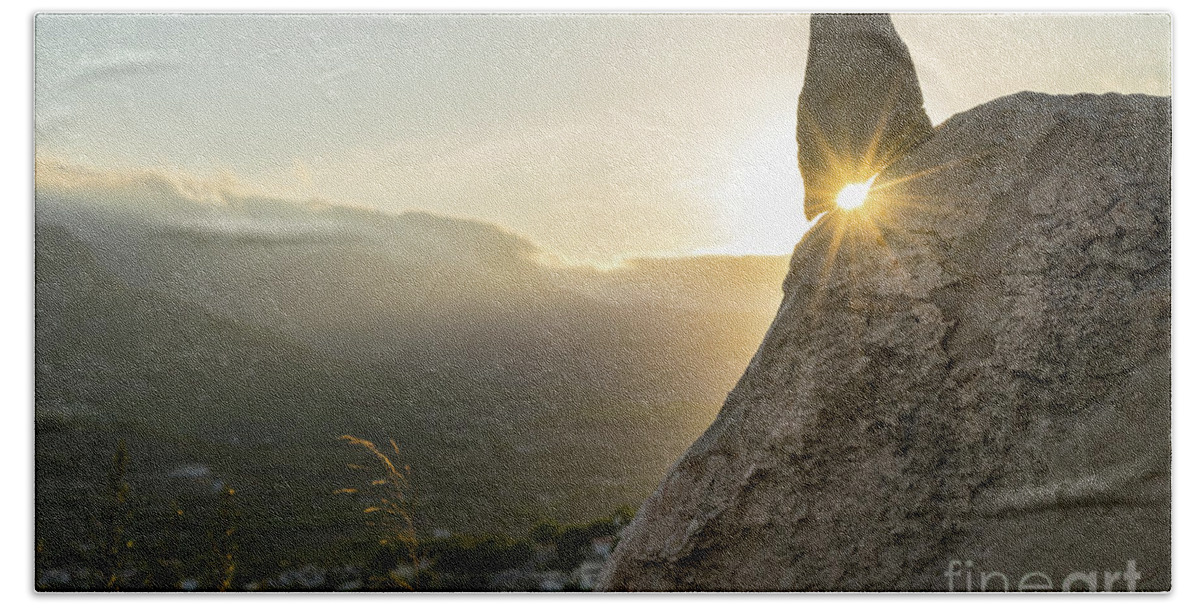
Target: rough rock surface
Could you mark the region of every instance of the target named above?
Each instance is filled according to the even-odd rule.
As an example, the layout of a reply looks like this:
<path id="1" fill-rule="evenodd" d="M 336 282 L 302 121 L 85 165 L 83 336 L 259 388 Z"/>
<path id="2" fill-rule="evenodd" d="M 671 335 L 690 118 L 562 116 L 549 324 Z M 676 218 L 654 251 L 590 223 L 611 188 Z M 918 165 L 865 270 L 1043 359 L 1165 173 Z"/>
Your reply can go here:
<path id="1" fill-rule="evenodd" d="M 966 577 L 946 577 L 955 559 L 979 589 L 980 572 L 1002 572 L 1014 591 L 1025 574 L 1043 572 L 1056 590 L 1075 571 L 1073 589 L 1085 589 L 1092 570 L 1103 590 L 1107 572 L 1123 571 L 1135 559 L 1139 590 L 1170 588 L 1170 99 L 1139 95 L 1061 96 L 1023 93 L 995 100 L 949 119 L 925 142 L 885 169 L 863 209 L 828 214 L 797 244 L 779 312 L 762 345 L 711 427 L 676 463 L 628 529 L 600 583 L 609 590 L 929 590 L 964 589 Z M 1128 580 L 1110 576 L 1114 589 L 1127 589 Z"/>
<path id="2" fill-rule="evenodd" d="M 922 92 L 907 48 L 894 29 L 889 16 L 881 14 L 818 14 L 811 17 L 809 50 L 804 85 L 799 98 L 797 114 L 798 159 L 805 186 L 805 215 L 809 220 L 833 208 L 837 193 L 845 184 L 865 182 L 910 148 L 932 136 L 931 123 L 924 110 Z"/>

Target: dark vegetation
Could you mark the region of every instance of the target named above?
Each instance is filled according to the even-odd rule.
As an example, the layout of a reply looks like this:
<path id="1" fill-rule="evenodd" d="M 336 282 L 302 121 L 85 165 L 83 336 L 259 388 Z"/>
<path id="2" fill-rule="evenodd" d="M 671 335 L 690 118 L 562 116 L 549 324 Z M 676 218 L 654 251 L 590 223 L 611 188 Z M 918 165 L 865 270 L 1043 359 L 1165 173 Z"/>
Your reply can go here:
<path id="1" fill-rule="evenodd" d="M 331 493 L 366 499 L 347 502 L 338 531 L 346 536 L 321 556 L 298 564 L 288 559 L 265 561 L 239 549 L 246 539 L 253 545 L 255 520 L 270 515 L 244 511 L 235 489 L 223 484 L 214 494 L 170 503 L 171 512 L 156 512 L 151 499 L 134 491 L 128 480 L 129 453 L 123 440 L 117 443 L 102 492 L 93 496 L 89 538 L 73 547 L 41 538 L 46 531 L 40 528 L 36 551 L 38 590 L 169 591 L 291 590 L 394 591 L 481 590 L 585 590 L 591 581 L 578 572 L 589 559 L 598 568 L 619 539 L 619 533 L 635 514 L 628 505 L 584 524 L 563 524 L 543 518 L 525 534 L 514 536 L 503 533 L 417 535 L 406 469 L 368 441 L 350 437 L 354 445 L 366 445 L 376 460 L 376 478 L 361 488 L 340 488 Z M 351 463 L 351 470 L 366 471 L 368 467 Z M 400 451 L 393 442 L 394 456 Z"/>

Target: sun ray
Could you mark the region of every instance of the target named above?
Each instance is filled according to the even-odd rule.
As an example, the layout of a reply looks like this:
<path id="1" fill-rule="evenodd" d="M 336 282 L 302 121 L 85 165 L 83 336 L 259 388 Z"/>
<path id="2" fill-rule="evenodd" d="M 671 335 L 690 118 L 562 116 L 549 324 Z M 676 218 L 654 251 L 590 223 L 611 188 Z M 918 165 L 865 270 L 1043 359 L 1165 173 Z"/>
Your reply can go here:
<path id="1" fill-rule="evenodd" d="M 801 105 L 798 112 L 798 124 L 803 114 L 803 119 L 808 131 L 815 139 L 819 153 L 827 166 L 840 172 L 845 163 L 840 154 L 833 147 L 828 138 L 807 108 Z M 810 192 L 806 191 L 806 196 L 818 196 L 825 198 L 830 192 Z M 804 185 L 807 189 L 816 185 L 806 181 Z"/>
<path id="2" fill-rule="evenodd" d="M 890 164 L 891 158 L 886 159 L 876 167 L 876 156 L 898 96 L 900 85 L 900 81 L 894 81 L 888 95 L 882 115 L 876 124 L 875 130 L 860 163 L 859 172 L 869 171 L 877 173 Z"/>
<path id="3" fill-rule="evenodd" d="M 928 168 L 923 170 L 886 181 L 875 186 L 875 189 L 882 191 L 904 183 L 930 175 L 935 174 L 947 169 L 959 166 L 964 163 L 977 161 L 988 156 L 993 153 L 991 150 L 987 150 L 968 156 L 955 159 Z"/>
<path id="4" fill-rule="evenodd" d="M 857 265 L 838 264 L 842 255 L 881 255 L 886 261 L 885 272 L 893 274 L 903 281 L 911 281 L 913 276 L 904 269 L 902 260 L 886 226 L 898 213 L 935 212 L 945 207 L 940 199 L 917 195 L 903 185 L 988 157 L 995 152 L 991 149 L 963 156 L 910 174 L 880 179 L 895 158 L 881 158 L 879 139 L 886 128 L 886 115 L 880 121 L 864 156 L 857 162 L 839 158 L 817 126 L 810 122 L 813 138 L 835 175 L 842 177 L 843 188 L 834 197 L 836 205 L 832 211 L 825 212 L 813 229 L 826 233 L 828 240 L 816 274 L 812 294 L 807 305 L 811 314 L 818 314 L 827 297 L 837 272 L 851 272 Z M 875 166 L 876 173 L 864 182 L 860 181 L 863 169 Z M 848 275 L 841 280 L 858 280 L 853 276 Z M 821 192 L 821 196 L 832 196 L 833 192 Z"/>

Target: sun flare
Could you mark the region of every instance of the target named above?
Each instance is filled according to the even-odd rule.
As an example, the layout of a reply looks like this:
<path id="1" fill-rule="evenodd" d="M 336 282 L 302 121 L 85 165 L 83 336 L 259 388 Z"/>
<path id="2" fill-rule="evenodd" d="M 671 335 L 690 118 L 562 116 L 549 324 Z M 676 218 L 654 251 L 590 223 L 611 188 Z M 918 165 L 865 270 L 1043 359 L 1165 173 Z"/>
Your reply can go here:
<path id="1" fill-rule="evenodd" d="M 875 175 L 865 182 L 846 185 L 838 194 L 836 198 L 836 202 L 839 207 L 844 210 L 851 210 L 859 208 L 865 203 L 873 183 L 878 175 Z"/>

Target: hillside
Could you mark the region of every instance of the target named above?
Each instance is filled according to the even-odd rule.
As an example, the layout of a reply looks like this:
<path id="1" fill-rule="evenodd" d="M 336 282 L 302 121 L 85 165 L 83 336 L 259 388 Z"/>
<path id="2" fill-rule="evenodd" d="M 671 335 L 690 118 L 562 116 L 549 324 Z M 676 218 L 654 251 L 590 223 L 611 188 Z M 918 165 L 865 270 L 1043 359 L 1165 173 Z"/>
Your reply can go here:
<path id="1" fill-rule="evenodd" d="M 415 213 L 398 216 L 269 200 L 236 201 L 226 207 L 202 207 L 164 186 L 138 195 L 40 193 L 37 208 L 36 361 L 39 534 L 66 546 L 83 541 L 90 498 L 76 489 L 100 483 L 117 438 L 128 440 L 136 480 L 149 511 L 163 512 L 193 485 L 171 476 L 179 470 L 207 470 L 198 483 L 230 483 L 260 520 L 249 544 L 264 558 L 286 552 L 319 555 L 321 544 L 358 543 L 358 520 L 338 521 L 354 508 L 330 493 L 344 484 L 345 466 L 354 456 L 335 441 L 342 433 L 398 441 L 413 469 L 422 531 L 522 531 L 541 517 L 582 522 L 641 501 L 680 449 L 699 434 L 750 355 L 777 301 L 783 258 L 696 258 L 637 260 L 612 271 L 543 265 L 529 242 L 484 224 Z"/>

